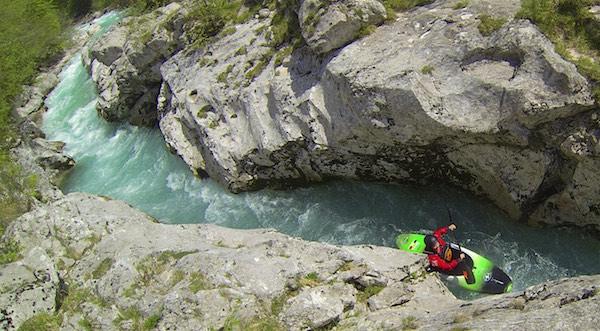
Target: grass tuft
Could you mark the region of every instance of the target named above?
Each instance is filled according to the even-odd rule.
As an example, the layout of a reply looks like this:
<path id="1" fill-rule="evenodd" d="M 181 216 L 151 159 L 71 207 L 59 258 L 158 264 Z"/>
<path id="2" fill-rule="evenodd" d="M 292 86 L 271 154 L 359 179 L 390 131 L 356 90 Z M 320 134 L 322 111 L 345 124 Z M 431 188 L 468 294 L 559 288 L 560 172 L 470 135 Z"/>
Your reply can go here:
<path id="1" fill-rule="evenodd" d="M 470 1 L 468 0 L 459 0 L 453 7 L 453 9 L 456 10 L 460 9 L 465 8 L 469 5 Z"/>
<path id="2" fill-rule="evenodd" d="M 380 285 L 371 285 L 358 292 L 357 297 L 357 301 L 363 303 L 367 302 L 368 299 L 373 296 L 376 295 L 382 291 L 385 287 Z"/>
<path id="3" fill-rule="evenodd" d="M 41 313 L 35 315 L 22 323 L 18 330 L 21 331 L 38 331 L 42 330 L 47 331 L 55 331 L 59 330 L 60 326 L 60 320 L 58 316 L 53 315 L 46 313 Z"/>
<path id="4" fill-rule="evenodd" d="M 506 23 L 506 19 L 502 18 L 495 18 L 485 14 L 479 16 L 480 24 L 479 22 L 478 28 L 482 36 L 489 36 L 493 33 L 498 30 Z"/>

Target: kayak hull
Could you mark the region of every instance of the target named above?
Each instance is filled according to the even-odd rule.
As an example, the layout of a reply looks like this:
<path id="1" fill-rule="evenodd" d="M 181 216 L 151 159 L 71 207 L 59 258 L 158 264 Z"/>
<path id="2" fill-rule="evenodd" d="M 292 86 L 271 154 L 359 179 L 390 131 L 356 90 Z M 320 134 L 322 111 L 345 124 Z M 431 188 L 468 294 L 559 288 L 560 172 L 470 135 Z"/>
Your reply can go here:
<path id="1" fill-rule="evenodd" d="M 512 280 L 504 271 L 499 268 L 490 260 L 466 248 L 454 244 L 453 247 L 454 254 L 464 253 L 467 257 L 455 270 L 454 274 L 449 274 L 440 272 L 446 280 L 468 290 L 477 292 L 495 294 L 510 292 L 512 289 Z M 413 253 L 424 254 L 425 246 L 424 240 L 425 234 L 408 233 L 410 234 L 401 234 L 396 237 L 396 246 L 401 250 Z"/>

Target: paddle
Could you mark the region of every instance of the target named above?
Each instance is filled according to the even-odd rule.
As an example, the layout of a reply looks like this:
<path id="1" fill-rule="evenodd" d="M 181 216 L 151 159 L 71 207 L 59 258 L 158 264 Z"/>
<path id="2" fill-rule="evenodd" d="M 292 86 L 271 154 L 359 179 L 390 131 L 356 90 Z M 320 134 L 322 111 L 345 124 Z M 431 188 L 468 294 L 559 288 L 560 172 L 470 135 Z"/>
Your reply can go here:
<path id="1" fill-rule="evenodd" d="M 458 241 L 456 237 L 455 230 L 450 231 L 452 234 L 452 238 L 455 243 L 459 248 L 459 251 L 463 251 L 462 250 Z M 454 224 L 456 225 L 453 220 L 450 209 L 447 206 L 448 217 L 449 215 L 450 224 Z"/>

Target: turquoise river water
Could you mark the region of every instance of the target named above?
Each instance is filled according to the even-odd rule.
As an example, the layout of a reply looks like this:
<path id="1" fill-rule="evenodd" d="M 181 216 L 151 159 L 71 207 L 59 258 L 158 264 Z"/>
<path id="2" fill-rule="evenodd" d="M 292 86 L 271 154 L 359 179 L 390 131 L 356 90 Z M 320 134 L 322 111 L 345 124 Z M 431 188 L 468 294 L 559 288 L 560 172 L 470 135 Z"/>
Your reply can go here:
<path id="1" fill-rule="evenodd" d="M 516 290 L 548 280 L 569 276 L 600 273 L 600 241 L 582 231 L 571 229 L 535 229 L 511 221 L 493 205 L 470 194 L 447 186 L 425 187 L 344 181 L 336 181 L 288 191 L 263 190 L 258 192 L 230 194 L 212 180 L 195 178 L 181 159 L 169 153 L 158 129 L 141 128 L 128 125 L 107 123 L 98 116 L 95 109 L 97 95 L 93 82 L 81 63 L 81 55 L 77 54 L 61 74 L 59 84 L 46 100 L 48 111 L 45 115 L 43 128 L 50 140 L 58 140 L 66 143 L 66 152 L 76 160 L 77 164 L 66 180 L 62 189 L 66 192 L 83 191 L 123 200 L 166 223 L 211 223 L 233 228 L 274 228 L 284 233 L 310 240 L 344 245 L 363 244 L 394 246 L 394 237 L 400 232 L 426 231 L 449 223 L 447 208 L 452 210 L 454 221 L 458 226 L 455 237 L 461 244 L 490 258 L 511 276 Z M 119 19 L 118 15 L 110 14 L 101 18 L 102 33 Z M 468 298 L 474 296 L 453 288 L 458 297 Z"/>

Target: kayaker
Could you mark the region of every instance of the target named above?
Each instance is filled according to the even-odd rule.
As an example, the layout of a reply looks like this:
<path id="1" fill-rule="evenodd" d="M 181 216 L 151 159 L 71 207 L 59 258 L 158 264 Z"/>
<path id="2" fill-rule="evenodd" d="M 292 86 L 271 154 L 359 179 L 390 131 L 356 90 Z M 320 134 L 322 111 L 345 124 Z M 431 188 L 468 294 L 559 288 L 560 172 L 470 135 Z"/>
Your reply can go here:
<path id="1" fill-rule="evenodd" d="M 450 273 L 465 259 L 465 254 L 461 252 L 459 256 L 454 257 L 451 248 L 441 236 L 445 235 L 449 230 L 452 231 L 456 230 L 456 224 L 449 224 L 451 225 L 441 227 L 434 231 L 433 235 L 426 235 L 424 239 L 426 246 L 425 251 L 428 255 L 428 259 L 431 266 L 434 270 Z"/>

